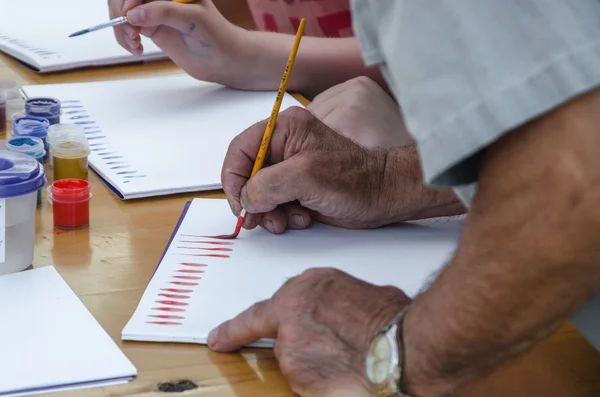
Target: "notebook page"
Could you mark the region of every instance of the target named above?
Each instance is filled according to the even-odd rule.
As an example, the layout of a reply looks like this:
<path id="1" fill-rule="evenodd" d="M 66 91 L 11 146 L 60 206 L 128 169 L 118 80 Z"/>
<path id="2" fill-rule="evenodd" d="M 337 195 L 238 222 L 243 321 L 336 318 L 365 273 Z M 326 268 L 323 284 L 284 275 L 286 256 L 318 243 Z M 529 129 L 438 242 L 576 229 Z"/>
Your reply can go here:
<path id="1" fill-rule="evenodd" d="M 40 268 L 0 277 L 0 317 L 3 325 L 0 329 L 0 395 L 7 395 L 38 392 L 48 389 L 86 387 L 92 385 L 121 383 L 130 379 L 137 374 L 136 369 L 51 265 Z"/>
<path id="2" fill-rule="evenodd" d="M 114 37 L 112 27 L 70 39 L 68 35 L 76 31 L 102 23 L 110 19 L 106 0 L 87 0 L 83 1 L 73 0 L 30 0 L 26 1 L 0 0 L 0 10 L 2 10 L 2 23 L 0 23 L 0 50 L 9 54 L 38 69 L 50 71 L 86 66 L 138 61 L 147 58 L 161 58 L 165 57 L 161 50 L 150 40 L 143 37 L 142 41 L 145 50 L 143 58 L 135 57 L 119 45 Z"/>
<path id="3" fill-rule="evenodd" d="M 269 298 L 288 278 L 295 276 L 312 267 L 334 267 L 366 281 L 379 285 L 395 285 L 401 288 L 412 298 L 433 274 L 452 257 L 462 225 L 462 218 L 418 224 L 407 224 L 373 230 L 350 230 L 318 224 L 312 225 L 309 230 L 289 231 L 282 235 L 274 235 L 260 228 L 251 231 L 243 230 L 236 240 L 225 241 L 200 237 L 231 233 L 235 224 L 235 220 L 225 199 L 194 199 L 174 238 L 132 317 L 122 332 L 122 339 L 143 341 L 197 343 L 204 344 L 211 329 L 244 310 L 257 301 Z M 263 340 L 251 345 L 258 347 L 272 346 L 272 341 Z"/>
<path id="4" fill-rule="evenodd" d="M 225 154 L 233 138 L 250 126 L 269 117 L 276 97 L 276 92 L 254 92 L 233 90 L 217 84 L 198 81 L 187 75 L 77 84 L 25 86 L 24 90 L 28 96 L 48 95 L 57 97 L 64 102 L 61 123 L 79 123 L 84 126 L 92 151 L 89 158 L 90 166 L 119 191 L 126 199 L 186 192 L 217 189 L 221 187 L 221 170 Z M 281 107 L 281 111 L 292 105 L 301 105 L 287 93 Z"/>

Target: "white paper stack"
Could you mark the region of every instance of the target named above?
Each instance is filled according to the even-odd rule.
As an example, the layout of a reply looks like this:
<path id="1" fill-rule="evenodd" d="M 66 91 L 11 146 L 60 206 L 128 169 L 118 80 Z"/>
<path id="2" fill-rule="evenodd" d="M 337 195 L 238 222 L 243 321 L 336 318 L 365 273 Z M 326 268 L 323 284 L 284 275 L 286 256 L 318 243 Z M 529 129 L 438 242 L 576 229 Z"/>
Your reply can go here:
<path id="1" fill-rule="evenodd" d="M 73 38 L 67 37 L 72 33 L 104 22 L 110 19 L 106 0 L 29 0 L 25 1 L 15 0 L 0 0 L 1 19 L 0 26 L 0 50 L 24 63 L 36 71 L 43 73 L 68 70 L 85 67 L 138 62 L 145 60 L 166 59 L 166 55 L 150 39 L 142 38 L 145 51 L 141 57 L 134 56 L 120 46 L 115 39 L 112 27 Z"/>
<path id="2" fill-rule="evenodd" d="M 53 267 L 49 266 L 32 270 L 1 276 L 0 283 L 0 396 L 16 396 L 92 387 L 113 385 L 127 382 L 137 375 L 137 370 L 86 308 Z"/>
<path id="3" fill-rule="evenodd" d="M 244 229 L 235 240 L 220 240 L 204 237 L 231 233 L 236 220 L 226 200 L 218 199 L 195 199 L 184 213 L 155 274 L 151 280 L 134 314 L 122 332 L 122 339 L 140 341 L 194 343 L 205 344 L 210 331 L 221 323 L 235 316 L 256 302 L 271 297 L 284 282 L 309 268 L 334 267 L 375 285 L 394 285 L 404 290 L 407 295 L 414 297 L 432 274 L 450 260 L 455 249 L 463 222 L 462 218 L 440 218 L 436 220 L 398 225 L 372 230 L 349 230 L 315 223 L 307 230 L 290 230 L 281 235 L 274 235 L 260 228 L 249 231 Z M 249 345 L 256 347 L 271 347 L 273 340 L 261 340 Z"/>

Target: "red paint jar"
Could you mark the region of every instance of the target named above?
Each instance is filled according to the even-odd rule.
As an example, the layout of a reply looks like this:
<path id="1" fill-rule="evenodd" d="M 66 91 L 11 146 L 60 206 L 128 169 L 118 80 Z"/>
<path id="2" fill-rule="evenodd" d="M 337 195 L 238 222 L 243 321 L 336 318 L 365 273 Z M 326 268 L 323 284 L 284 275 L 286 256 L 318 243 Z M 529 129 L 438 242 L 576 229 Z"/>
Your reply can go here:
<path id="1" fill-rule="evenodd" d="M 54 227 L 62 229 L 79 229 L 89 226 L 89 201 L 92 196 L 90 192 L 90 186 L 88 181 L 79 179 L 63 179 L 54 182 L 48 189 L 48 198 L 53 207 Z"/>

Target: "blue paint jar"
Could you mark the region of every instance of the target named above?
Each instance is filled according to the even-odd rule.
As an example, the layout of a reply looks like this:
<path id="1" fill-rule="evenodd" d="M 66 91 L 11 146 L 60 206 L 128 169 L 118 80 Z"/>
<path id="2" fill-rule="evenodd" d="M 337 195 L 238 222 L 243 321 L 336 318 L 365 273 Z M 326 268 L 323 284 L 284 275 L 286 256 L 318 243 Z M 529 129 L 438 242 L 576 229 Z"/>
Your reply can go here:
<path id="1" fill-rule="evenodd" d="M 46 162 L 49 156 L 48 152 L 49 150 L 47 141 L 47 137 L 49 125 L 49 122 L 46 118 L 27 116 L 18 118 L 13 121 L 13 129 L 12 133 L 13 137 L 36 137 L 41 139 L 44 144 L 45 154 L 42 162 Z"/>
<path id="2" fill-rule="evenodd" d="M 23 153 L 32 157 L 42 164 L 43 159 L 46 154 L 44 143 L 40 138 L 32 137 L 17 137 L 9 140 L 6 144 L 6 148 L 8 151 L 17 152 Z M 40 207 L 42 203 L 42 192 L 40 188 L 37 197 L 37 207 Z"/>
<path id="3" fill-rule="evenodd" d="M 25 105 L 25 112 L 27 116 L 40 117 L 47 119 L 51 125 L 60 123 L 61 109 L 61 103 L 58 99 L 50 97 L 34 97 L 26 100 Z"/>

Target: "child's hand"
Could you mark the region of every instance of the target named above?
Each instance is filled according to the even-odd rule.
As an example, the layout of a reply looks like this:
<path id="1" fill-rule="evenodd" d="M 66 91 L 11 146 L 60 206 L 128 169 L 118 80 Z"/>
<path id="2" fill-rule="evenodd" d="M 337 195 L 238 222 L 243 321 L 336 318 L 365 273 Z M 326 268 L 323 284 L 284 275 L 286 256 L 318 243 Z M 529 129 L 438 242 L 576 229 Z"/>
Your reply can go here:
<path id="1" fill-rule="evenodd" d="M 245 39 L 248 32 L 233 25 L 222 16 L 210 0 L 202 0 L 189 4 L 183 4 L 170 1 L 159 1 L 147 2 L 140 0 L 127 0 L 123 6 L 130 23 L 122 26 L 122 30 L 114 30 L 120 44 L 137 56 L 143 53 L 143 48 L 140 42 L 140 34 L 148 37 L 170 57 L 176 64 L 193 77 L 200 80 L 217 82 L 235 88 L 242 88 L 248 75 L 248 66 L 253 53 Z M 119 16 L 119 7 L 123 0 L 110 0 L 111 15 Z"/>

